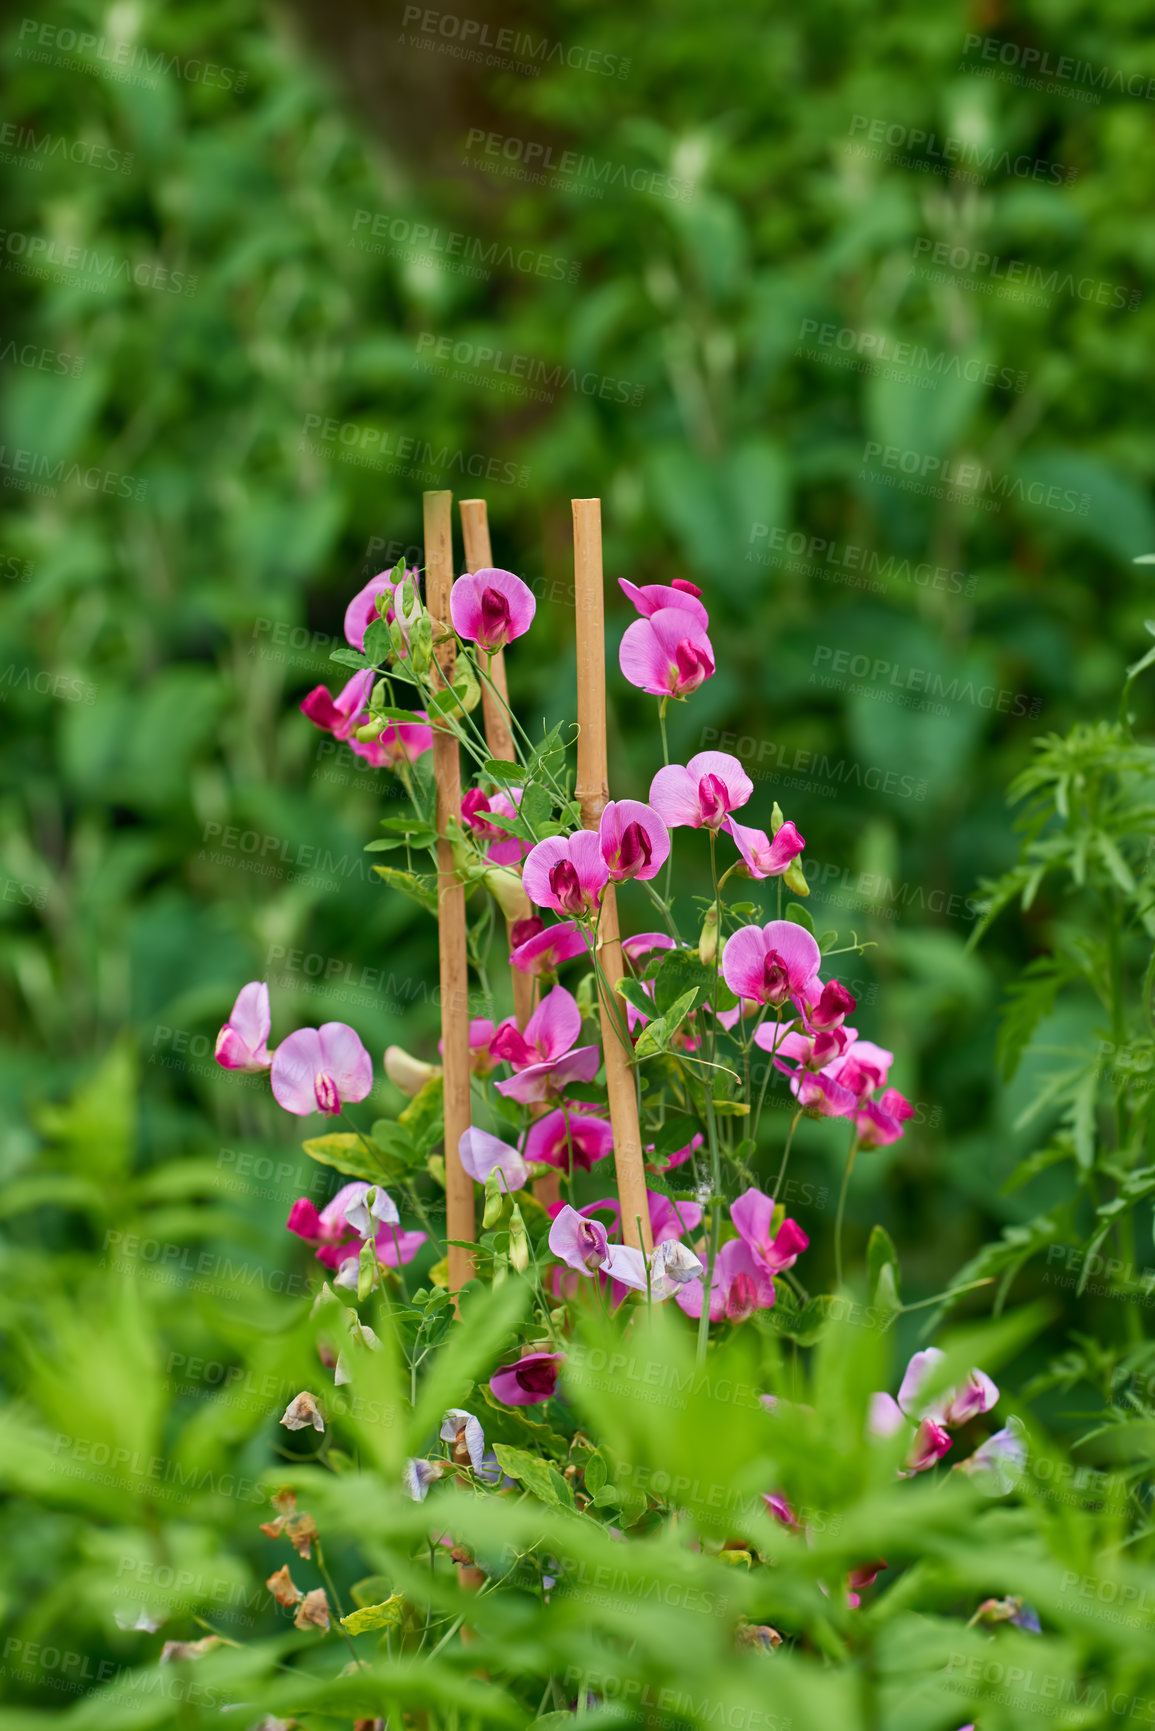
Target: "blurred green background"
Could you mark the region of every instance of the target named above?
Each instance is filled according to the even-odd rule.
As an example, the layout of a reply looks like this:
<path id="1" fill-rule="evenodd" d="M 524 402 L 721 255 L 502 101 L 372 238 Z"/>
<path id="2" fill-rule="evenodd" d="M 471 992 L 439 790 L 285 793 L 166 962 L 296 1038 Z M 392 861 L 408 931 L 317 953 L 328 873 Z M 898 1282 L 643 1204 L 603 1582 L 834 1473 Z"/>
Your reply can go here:
<path id="1" fill-rule="evenodd" d="M 1120 1 L 869 5 L 740 3 L 717 13 L 677 0 L 616 10 L 556 0 L 549 8 L 61 4 L 4 27 L 0 952 L 4 1308 L 11 1319 L 49 1283 L 98 1292 L 113 1234 L 239 1256 L 259 1273 L 239 1309 L 273 1328 L 279 1301 L 269 1283 L 309 1261 L 285 1241 L 288 1203 L 310 1184 L 297 1124 L 211 1061 L 213 1038 L 240 985 L 266 977 L 273 987 L 274 1039 L 296 1025 L 347 1020 L 379 1060 L 392 1040 L 429 1055 L 436 1037 L 434 928 L 414 907 L 367 879 L 362 851 L 393 791 L 386 773 L 363 770 L 297 713 L 305 691 L 342 679 L 328 661 L 350 596 L 405 551 L 419 559 L 421 490 L 488 499 L 496 560 L 522 574 L 540 597 L 533 634 L 508 659 L 514 696 L 527 723 L 573 713 L 571 498 L 601 495 L 608 575 L 705 589 L 719 662 L 717 677 L 671 717 L 671 750 L 736 749 L 758 780 L 749 821 L 765 824 L 774 798 L 807 836 L 812 911 L 876 945 L 845 969 L 860 999 L 859 1030 L 896 1050 L 895 1082 L 917 1103 L 898 1147 L 861 1160 L 851 1195 L 853 1218 L 884 1221 L 903 1252 L 909 1297 L 935 1292 L 983 1239 L 1030 1210 L 999 1193 L 1025 1143 L 1013 1130 L 1024 1079 L 998 1083 L 992 1057 L 1001 981 L 1045 947 L 1057 909 L 1042 898 L 968 953 L 976 880 L 1008 865 L 1016 848 L 1003 790 L 1039 734 L 1112 710 L 1151 609 L 1149 569 L 1130 562 L 1155 547 L 1148 374 L 1155 50 L 1144 8 Z M 614 792 L 641 795 L 659 758 L 651 705 L 615 673 L 626 604 L 610 603 Z M 162 1292 L 176 1352 L 194 1354 L 229 1328 L 238 1295 L 188 1280 L 182 1248 Z M 842 1141 L 808 1123 L 801 1134 L 794 1213 L 820 1240 L 831 1221 Z M 1036 91 L 1023 82 L 1045 52 L 1075 68 Z M 950 497 L 893 484 L 965 471 Z"/>

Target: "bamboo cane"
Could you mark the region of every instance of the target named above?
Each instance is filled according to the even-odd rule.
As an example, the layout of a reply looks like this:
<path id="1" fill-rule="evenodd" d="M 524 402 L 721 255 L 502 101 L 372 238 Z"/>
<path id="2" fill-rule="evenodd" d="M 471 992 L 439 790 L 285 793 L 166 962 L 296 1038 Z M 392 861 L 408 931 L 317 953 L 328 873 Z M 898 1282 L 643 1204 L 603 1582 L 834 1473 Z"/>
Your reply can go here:
<path id="1" fill-rule="evenodd" d="M 508 710 L 508 691 L 502 649 L 491 656 L 488 671 L 501 702 L 487 684 L 482 686 L 482 705 L 486 742 L 492 757 L 508 762 L 514 761 L 514 744 L 506 712 L 500 707 L 503 702 Z M 484 500 L 462 500 L 460 506 L 466 568 L 470 573 L 492 566 L 492 554 L 487 518 L 487 508 Z M 533 1008 L 533 977 L 511 966 L 511 977 L 515 1016 L 519 1029 L 523 1030 Z M 514 922 L 507 917 L 507 931 Z"/>
<path id="2" fill-rule="evenodd" d="M 451 818 L 460 821 L 461 787 L 458 743 L 447 724 L 433 719 L 433 754 L 437 801 L 438 920 L 444 1085 L 447 1238 L 471 1243 L 475 1239 L 474 1185 L 460 1163 L 459 1139 L 471 1123 L 467 945 L 464 888 L 456 876 L 449 826 Z M 426 491 L 423 496 L 427 607 L 436 624 L 450 620 L 449 598 L 453 580 L 451 491 Z M 457 1294 L 474 1273 L 472 1252 L 450 1242 L 448 1253 L 450 1291 Z M 434 688 L 449 686 L 453 677 L 455 649 L 452 639 L 435 650 Z"/>
<path id="3" fill-rule="evenodd" d="M 491 658 L 488 671 L 501 698 L 500 703 L 486 684 L 482 689 L 483 716 L 486 739 L 491 755 L 496 759 L 514 761 L 515 749 L 506 711 L 500 706 L 503 701 L 508 711 L 508 693 L 503 652 L 499 649 Z M 462 500 L 460 506 L 466 568 L 470 573 L 492 566 L 492 555 L 485 500 Z M 535 1004 L 535 978 L 510 965 L 515 1018 L 519 1029 L 524 1030 Z M 549 1174 L 537 1180 L 533 1187 L 534 1196 L 545 1208 L 560 1200 L 560 1176 Z M 511 929 L 514 922 L 507 915 L 506 926 L 512 949 Z"/>
<path id="4" fill-rule="evenodd" d="M 585 828 L 594 830 L 609 799 L 605 685 L 605 643 L 600 499 L 573 500 L 578 712 L 577 778 L 575 790 Z M 605 984 L 599 984 L 602 1035 L 623 1235 L 625 1243 L 650 1252 L 652 1240 L 634 1077 L 625 1030 L 625 1003 L 614 990 L 624 971 L 614 883 L 606 886 L 599 924 L 598 953 Z"/>

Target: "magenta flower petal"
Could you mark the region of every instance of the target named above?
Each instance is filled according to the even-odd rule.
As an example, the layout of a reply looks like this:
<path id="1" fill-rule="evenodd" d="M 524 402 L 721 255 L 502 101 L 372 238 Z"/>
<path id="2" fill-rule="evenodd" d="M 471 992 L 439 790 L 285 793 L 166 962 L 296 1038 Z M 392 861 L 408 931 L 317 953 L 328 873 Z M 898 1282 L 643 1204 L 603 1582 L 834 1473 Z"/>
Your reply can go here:
<path id="1" fill-rule="evenodd" d="M 613 1150 L 612 1129 L 608 1121 L 590 1114 L 558 1108 L 533 1122 L 527 1137 L 525 1155 L 527 1162 L 546 1164 L 568 1172 L 572 1163 L 574 1170 L 587 1170 Z"/>
<path id="2" fill-rule="evenodd" d="M 508 1080 L 496 1084 L 497 1091 L 507 1098 L 523 1104 L 536 1103 L 564 1094 L 567 1087 L 576 1081 L 591 1082 L 599 1069 L 601 1053 L 598 1045 L 592 1045 L 576 1049 L 555 1060 L 529 1066 Z"/>
<path id="3" fill-rule="evenodd" d="M 610 877 L 618 882 L 634 878 L 649 879 L 657 875 L 670 853 L 670 839 L 666 826 L 650 806 L 639 800 L 608 801 L 599 821 L 598 838 L 601 853 Z"/>
<path id="4" fill-rule="evenodd" d="M 381 572 L 369 580 L 348 605 L 344 618 L 344 630 L 346 639 L 352 648 L 364 653 L 364 635 L 369 623 L 382 616 L 377 608 L 377 597 L 387 591 L 393 597 L 396 588 L 390 572 Z M 416 583 L 419 575 L 414 569 L 406 573 Z M 387 612 L 392 612 L 391 604 Z"/>
<path id="5" fill-rule="evenodd" d="M 908 1470 L 912 1473 L 918 1473 L 933 1467 L 954 1445 L 946 1430 L 932 1420 L 924 1420 L 919 1424 L 907 1463 Z"/>
<path id="6" fill-rule="evenodd" d="M 560 1366 L 564 1361 L 565 1354 L 538 1352 L 529 1354 L 512 1364 L 499 1369 L 490 1380 L 489 1387 L 496 1398 L 504 1404 L 512 1406 L 535 1405 L 549 1399 L 555 1393 Z"/>
<path id="7" fill-rule="evenodd" d="M 525 1160 L 516 1150 L 492 1134 L 473 1127 L 462 1133 L 459 1142 L 459 1154 L 463 1168 L 474 1181 L 484 1184 L 492 1171 L 499 1170 L 504 1190 L 509 1191 L 523 1189 L 528 1180 L 528 1172 Z"/>
<path id="8" fill-rule="evenodd" d="M 347 739 L 353 728 L 368 718 L 368 704 L 372 689 L 373 675 L 369 669 L 355 672 L 334 701 L 326 688 L 320 685 L 309 693 L 299 706 L 302 712 L 319 727 L 341 740 Z"/>
<path id="9" fill-rule="evenodd" d="M 576 1000 L 570 992 L 561 986 L 555 986 L 530 1017 L 525 1027 L 525 1041 L 545 1060 L 554 1060 L 569 1050 L 581 1033 L 581 1013 Z"/>
<path id="10" fill-rule="evenodd" d="M 708 636 L 694 613 L 680 605 L 656 610 L 651 616 L 635 620 L 624 632 L 619 652 L 619 666 L 626 680 L 642 690 L 658 696 L 685 696 L 700 686 L 715 670 L 714 652 Z"/>
<path id="11" fill-rule="evenodd" d="M 522 883 L 528 898 L 536 905 L 570 916 L 590 916 L 596 912 L 609 875 L 597 833 L 581 830 L 568 837 L 550 837 L 535 845 L 530 851 L 523 866 Z"/>
<path id="12" fill-rule="evenodd" d="M 792 998 L 804 996 L 817 974 L 821 961 L 821 953 L 813 936 L 802 927 L 783 920 L 770 922 L 763 927 L 753 925 L 738 929 L 727 942 L 722 955 L 722 972 L 728 986 L 739 997 L 777 1006 Z"/>
<path id="13" fill-rule="evenodd" d="M 648 955 L 657 950 L 670 950 L 676 947 L 674 939 L 665 933 L 647 932 L 628 937 L 622 943 L 622 950 L 626 959 L 635 966 Z"/>
<path id="14" fill-rule="evenodd" d="M 784 822 L 772 841 L 762 830 L 738 824 L 732 817 L 726 817 L 722 826 L 732 837 L 745 864 L 753 877 L 760 879 L 784 874 L 795 857 L 803 851 L 806 842 L 791 821 Z"/>
<path id="15" fill-rule="evenodd" d="M 315 1244 L 321 1242 L 324 1235 L 324 1228 L 319 1214 L 313 1202 L 306 1198 L 299 1198 L 293 1204 L 286 1224 L 287 1229 L 307 1242 Z"/>
<path id="16" fill-rule="evenodd" d="M 731 1219 L 740 1236 L 766 1271 L 772 1275 L 790 1267 L 809 1244 L 809 1238 L 793 1220 L 784 1218 L 776 1235 L 771 1236 L 775 1209 L 774 1200 L 753 1187 L 735 1200 L 731 1207 Z"/>
<path id="17" fill-rule="evenodd" d="M 271 1015 L 267 983 L 251 982 L 242 988 L 226 1022 L 219 1031 L 215 1051 L 216 1060 L 222 1067 L 258 1074 L 271 1066 L 272 1058 L 266 1044 L 271 1028 Z"/>
<path id="18" fill-rule="evenodd" d="M 856 1001 L 850 992 L 837 981 L 824 982 L 816 981 L 815 985 L 822 985 L 819 998 L 806 1003 L 804 1010 L 808 1025 L 814 1029 L 828 1031 L 842 1026 L 846 1016 L 856 1008 Z"/>
<path id="19" fill-rule="evenodd" d="M 562 963 L 587 952 L 587 943 L 579 928 L 571 922 L 563 922 L 542 930 L 516 946 L 510 953 L 510 963 L 520 971 L 531 975 L 546 972 L 555 972 Z"/>
<path id="20" fill-rule="evenodd" d="M 654 585 L 637 586 L 625 579 L 619 579 L 619 587 L 643 618 L 649 619 L 660 609 L 678 609 L 688 614 L 696 620 L 703 634 L 708 628 L 709 622 L 707 610 L 699 599 L 701 591 L 690 585 Z"/>
<path id="21" fill-rule="evenodd" d="M 748 802 L 754 786 L 737 759 L 726 753 L 706 751 L 697 754 L 685 765 L 666 765 L 655 774 L 650 787 L 650 803 L 664 822 L 671 828 L 680 826 L 720 828 L 725 824 L 729 813 Z"/>
<path id="22" fill-rule="evenodd" d="M 497 568 L 483 568 L 472 574 L 463 575 L 454 583 L 450 597 L 450 613 L 454 629 L 461 638 L 477 642 L 482 648 L 495 652 L 527 631 L 535 615 L 536 601 L 528 585 L 513 573 Z"/>
<path id="23" fill-rule="evenodd" d="M 710 1321 L 726 1320 L 736 1323 L 744 1320 L 757 1309 L 773 1307 L 775 1300 L 773 1280 L 742 1238 L 727 1241 L 720 1249 L 715 1264 L 709 1299 Z M 701 1316 L 703 1281 L 691 1283 L 680 1289 L 676 1296 L 679 1305 L 687 1315 L 697 1318 Z"/>
<path id="24" fill-rule="evenodd" d="M 703 1210 L 699 1204 L 685 1201 L 678 1202 L 647 1189 L 647 1194 L 653 1241 L 655 1245 L 678 1238 L 691 1231 L 700 1224 Z"/>
<path id="25" fill-rule="evenodd" d="M 318 1110 L 336 1116 L 345 1101 L 358 1102 L 366 1097 L 372 1085 L 372 1062 L 355 1031 L 341 1023 L 333 1022 L 316 1029 L 302 1029 L 289 1036 L 277 1049 L 273 1057 L 270 1079 L 273 1093 L 282 1108 L 301 1116 Z"/>
<path id="26" fill-rule="evenodd" d="M 422 1231 L 404 1231 L 392 1226 L 385 1226 L 378 1231 L 375 1241 L 375 1247 L 378 1260 L 386 1266 L 396 1267 L 411 1263 L 427 1240 L 427 1234 Z"/>

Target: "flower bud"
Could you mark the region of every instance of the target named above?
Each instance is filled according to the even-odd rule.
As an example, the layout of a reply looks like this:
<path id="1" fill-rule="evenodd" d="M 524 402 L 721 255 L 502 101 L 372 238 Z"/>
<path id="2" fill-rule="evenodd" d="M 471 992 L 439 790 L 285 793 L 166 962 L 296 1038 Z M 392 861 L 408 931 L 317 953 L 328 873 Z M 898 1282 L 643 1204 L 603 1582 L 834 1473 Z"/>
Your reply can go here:
<path id="1" fill-rule="evenodd" d="M 528 918 L 532 911 L 519 874 L 508 867 L 492 867 L 484 873 L 482 881 L 494 896 L 507 920 L 518 921 Z"/>
<path id="2" fill-rule="evenodd" d="M 378 738 L 388 725 L 387 720 L 383 717 L 378 716 L 373 718 L 368 722 L 353 729 L 353 735 L 360 743 L 370 743 Z"/>
<path id="3" fill-rule="evenodd" d="M 368 1238 L 362 1245 L 359 1256 L 358 1265 L 357 1292 L 358 1301 L 363 1301 L 376 1287 L 378 1280 L 378 1268 L 375 1242 Z"/>
<path id="4" fill-rule="evenodd" d="M 501 1187 L 498 1170 L 494 1169 L 486 1178 L 484 1190 L 485 1200 L 483 1219 L 483 1228 L 490 1229 L 498 1224 L 504 1211 L 505 1195 Z"/>
<path id="5" fill-rule="evenodd" d="M 716 959 L 718 948 L 718 914 L 717 903 L 713 903 L 707 912 L 701 930 L 698 947 L 698 957 L 703 966 L 711 966 Z"/>
<path id="6" fill-rule="evenodd" d="M 782 812 L 776 800 L 772 805 L 771 820 L 771 834 L 775 836 L 785 820 Z"/>
<path id="7" fill-rule="evenodd" d="M 787 887 L 801 897 L 808 897 L 810 893 L 810 888 L 801 866 L 800 860 L 796 857 L 791 862 L 783 876 L 783 881 Z"/>
<path id="8" fill-rule="evenodd" d="M 389 1080 L 402 1092 L 410 1098 L 415 1097 L 428 1082 L 441 1074 L 440 1066 L 419 1060 L 397 1045 L 392 1045 L 384 1051 L 384 1069 Z"/>
<path id="9" fill-rule="evenodd" d="M 514 1202 L 511 1212 L 509 1255 L 511 1265 L 518 1273 L 525 1273 L 529 1267 L 530 1257 L 530 1250 L 527 1232 L 519 1206 Z"/>

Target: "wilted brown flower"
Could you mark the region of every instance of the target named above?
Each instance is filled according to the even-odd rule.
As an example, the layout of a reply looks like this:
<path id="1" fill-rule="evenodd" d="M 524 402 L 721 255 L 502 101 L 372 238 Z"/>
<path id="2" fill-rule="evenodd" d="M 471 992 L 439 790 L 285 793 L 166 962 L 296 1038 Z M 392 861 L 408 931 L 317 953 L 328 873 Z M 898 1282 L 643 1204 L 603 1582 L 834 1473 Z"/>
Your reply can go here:
<path id="1" fill-rule="evenodd" d="M 325 1590 L 321 1588 L 316 1588 L 305 1594 L 298 1607 L 294 1620 L 294 1627 L 300 1630 L 307 1630 L 313 1626 L 327 1632 L 330 1627 L 330 1612 Z"/>

